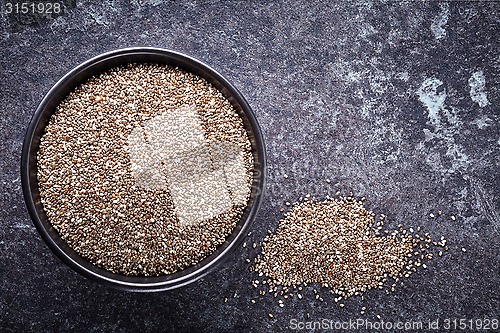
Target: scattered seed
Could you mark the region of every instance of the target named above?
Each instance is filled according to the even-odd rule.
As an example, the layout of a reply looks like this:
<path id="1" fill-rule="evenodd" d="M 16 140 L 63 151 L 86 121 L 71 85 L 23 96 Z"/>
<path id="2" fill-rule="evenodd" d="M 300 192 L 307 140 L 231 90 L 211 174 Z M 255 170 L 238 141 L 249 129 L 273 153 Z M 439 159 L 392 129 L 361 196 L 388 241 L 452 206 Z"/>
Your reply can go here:
<path id="1" fill-rule="evenodd" d="M 398 280 L 403 277 L 409 278 L 416 268 L 422 265 L 422 260 L 432 258 L 432 254 L 424 252 L 432 242 L 429 233 L 419 236 L 412 227 L 408 232 L 399 225 L 399 233 L 382 230 L 381 221 L 376 229 L 372 229 L 375 213 L 365 210 L 362 200 L 357 200 L 352 196 L 318 201 L 313 198 L 297 202 L 284 216 L 274 233 L 269 233 L 262 243 L 260 255 L 256 259 L 255 270 L 270 279 L 270 285 L 273 289 L 294 287 L 299 290 L 308 284 L 317 282 L 339 296 L 335 301 L 356 295 L 360 295 L 372 288 L 384 288 L 384 283 L 388 277 Z M 313 289 L 314 299 L 323 300 L 317 290 Z M 302 295 L 298 294 L 297 298 L 302 299 Z M 421 227 L 417 227 L 417 231 L 421 231 Z"/>
<path id="2" fill-rule="evenodd" d="M 410 227 L 408 233 L 399 223 L 398 230 L 391 232 L 382 228 L 385 215 L 381 214 L 380 221 L 376 225 L 376 229 L 371 229 L 374 214 L 364 209 L 363 204 L 364 198 L 356 202 L 351 193 L 349 197 L 343 197 L 333 200 L 328 195 L 326 200 L 318 202 L 307 193 L 305 202 L 301 196 L 298 202 L 287 212 L 274 233 L 269 231 L 263 242 L 259 244 L 262 250 L 255 260 L 255 270 L 269 278 L 270 291 L 275 297 L 279 295 L 286 299 L 289 287 L 300 290 L 309 283 L 319 282 L 323 287 L 328 288 L 330 293 L 342 296 L 334 299 L 337 304 L 341 299 L 356 295 L 361 296 L 366 291 L 372 288 L 383 288 L 387 277 L 392 277 L 397 283 L 403 277 L 407 278 L 421 266 L 426 269 L 428 265 L 421 263 L 425 259 L 432 259 L 433 255 L 427 252 L 431 245 L 440 246 L 448 250 L 443 236 L 440 242 L 433 242 L 428 232 L 422 234 L 420 225 L 416 229 L 419 234 L 411 235 L 416 231 Z M 385 245 L 393 251 L 394 262 L 376 261 L 390 251 L 384 250 Z M 314 297 L 320 301 L 324 300 L 313 288 Z M 395 291 L 396 282 L 390 287 L 390 291 Z M 363 275 L 355 271 L 361 266 Z M 355 245 L 346 249 L 345 243 Z M 283 307 L 284 303 L 279 299 L 279 306 Z M 302 295 L 297 293 L 298 299 L 303 299 Z M 361 314 L 365 313 L 366 308 L 362 307 Z M 367 277 L 366 270 L 371 272 Z M 339 307 L 345 307 L 342 302 Z M 292 205 L 286 201 L 287 206 Z M 389 295 L 389 290 L 384 291 Z"/>

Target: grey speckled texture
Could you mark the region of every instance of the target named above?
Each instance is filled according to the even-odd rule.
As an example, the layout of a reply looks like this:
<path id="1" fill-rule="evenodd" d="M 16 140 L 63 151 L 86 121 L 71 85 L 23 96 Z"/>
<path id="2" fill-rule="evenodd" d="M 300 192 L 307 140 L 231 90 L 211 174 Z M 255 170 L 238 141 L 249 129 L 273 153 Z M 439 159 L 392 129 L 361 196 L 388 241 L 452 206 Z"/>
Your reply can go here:
<path id="1" fill-rule="evenodd" d="M 156 331 L 195 332 L 278 332 L 287 331 L 290 318 L 345 320 L 360 318 L 374 320 L 377 313 L 386 321 L 494 317 L 500 313 L 499 216 L 500 113 L 498 36 L 500 11 L 499 2 L 333 2 L 327 5 L 314 1 L 242 1 L 238 2 L 196 1 L 110 1 L 98 5 L 82 0 L 68 5 L 68 12 L 54 19 L 47 18 L 31 23 L 2 14 L 1 52 L 0 187 L 0 325 L 2 331 L 73 332 L 151 332 Z M 242 259 L 257 254 L 253 249 L 238 249 L 222 269 L 191 285 L 175 291 L 153 294 L 133 294 L 101 287 L 70 270 L 50 252 L 33 227 L 23 203 L 19 173 L 20 155 L 24 133 L 37 104 L 60 77 L 86 59 L 113 49 L 141 45 L 167 48 L 187 53 L 216 68 L 240 89 L 255 111 L 267 142 L 269 177 L 267 196 L 248 242 L 259 241 L 268 229 L 276 228 L 284 201 L 294 201 L 305 192 L 320 196 L 340 190 L 367 197 L 367 207 L 388 216 L 389 225 L 422 226 L 431 233 L 449 239 L 450 253 L 429 263 L 427 270 L 421 270 L 389 297 L 378 290 L 365 294 L 366 315 L 360 315 L 361 299 L 353 298 L 340 310 L 325 293 L 325 302 L 293 300 L 280 309 L 274 299 L 263 297 L 255 306 L 249 302 L 259 294 L 249 284 L 248 264 Z M 431 220 L 428 214 L 442 209 L 448 216 Z"/>

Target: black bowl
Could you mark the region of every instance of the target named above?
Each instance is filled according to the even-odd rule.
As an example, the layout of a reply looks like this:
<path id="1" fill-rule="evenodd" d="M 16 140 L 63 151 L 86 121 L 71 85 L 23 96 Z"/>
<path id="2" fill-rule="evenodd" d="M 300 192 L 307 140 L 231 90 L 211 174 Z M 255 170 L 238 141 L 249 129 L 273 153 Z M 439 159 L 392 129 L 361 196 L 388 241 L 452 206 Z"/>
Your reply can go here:
<path id="1" fill-rule="evenodd" d="M 180 287 L 196 280 L 213 270 L 239 245 L 253 223 L 262 200 L 266 177 L 266 164 L 264 143 L 258 123 L 249 105 L 239 91 L 220 74 L 208 66 L 188 56 L 168 50 L 153 48 L 128 48 L 105 53 L 89 60 L 75 68 L 54 85 L 39 105 L 28 128 L 23 145 L 21 169 L 24 198 L 31 217 L 38 231 L 44 240 L 60 259 L 77 272 L 106 285 L 132 291 L 159 291 Z M 65 97 L 78 86 L 93 76 L 114 67 L 129 63 L 141 63 L 141 62 L 166 64 L 178 67 L 204 78 L 222 92 L 225 97 L 229 100 L 243 120 L 247 132 L 251 142 L 254 159 L 254 178 L 250 201 L 234 231 L 214 253 L 196 265 L 172 274 L 154 277 L 128 276 L 113 273 L 93 265 L 68 246 L 48 220 L 41 203 L 37 177 L 37 161 L 36 156 L 44 129 L 56 108 Z"/>

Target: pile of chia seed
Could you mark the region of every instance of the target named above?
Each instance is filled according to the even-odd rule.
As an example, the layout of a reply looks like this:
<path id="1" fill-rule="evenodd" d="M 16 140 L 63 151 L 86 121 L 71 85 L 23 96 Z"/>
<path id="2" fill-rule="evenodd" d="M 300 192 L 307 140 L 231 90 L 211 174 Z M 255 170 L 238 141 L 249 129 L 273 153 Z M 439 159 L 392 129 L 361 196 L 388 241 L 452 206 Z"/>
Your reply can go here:
<path id="1" fill-rule="evenodd" d="M 314 199 L 306 199 L 293 204 L 285 214 L 274 233 L 269 232 L 261 244 L 261 252 L 255 259 L 249 270 L 258 273 L 259 278 L 252 281 L 252 285 L 259 290 L 260 295 L 270 294 L 279 299 L 279 305 L 283 308 L 285 299 L 295 297 L 302 299 L 305 285 L 316 284 L 325 288 L 332 294 L 336 295 L 333 300 L 343 308 L 342 300 L 355 295 L 360 295 L 371 289 L 383 289 L 391 282 L 386 292 L 393 291 L 403 278 L 407 278 L 420 267 L 427 268 L 425 261 L 434 258 L 431 247 L 435 246 L 447 249 L 446 240 L 442 237 L 440 241 L 432 241 L 430 234 L 422 231 L 421 227 L 405 230 L 401 224 L 396 231 L 384 230 L 384 214 L 376 220 L 374 213 L 365 209 L 363 201 L 347 196 L 318 201 Z M 314 288 L 314 297 L 323 302 L 323 296 Z"/>
<path id="2" fill-rule="evenodd" d="M 237 147 L 242 157 L 247 189 L 251 187 L 253 167 L 251 145 L 242 120 L 227 99 L 214 87 L 202 78 L 178 68 L 156 64 L 130 64 L 112 69 L 93 77 L 78 87 L 58 106 L 42 136 L 37 158 L 39 188 L 44 209 L 49 220 L 69 246 L 93 264 L 115 273 L 150 276 L 170 274 L 196 264 L 214 252 L 234 230 L 248 201 L 248 196 L 220 214 L 197 223 L 183 224 L 179 222 L 169 188 L 139 186 L 133 173 L 127 140 L 133 130 L 162 115 L 187 106 L 193 109 L 202 125 L 203 143 L 207 146 L 223 143 Z"/>

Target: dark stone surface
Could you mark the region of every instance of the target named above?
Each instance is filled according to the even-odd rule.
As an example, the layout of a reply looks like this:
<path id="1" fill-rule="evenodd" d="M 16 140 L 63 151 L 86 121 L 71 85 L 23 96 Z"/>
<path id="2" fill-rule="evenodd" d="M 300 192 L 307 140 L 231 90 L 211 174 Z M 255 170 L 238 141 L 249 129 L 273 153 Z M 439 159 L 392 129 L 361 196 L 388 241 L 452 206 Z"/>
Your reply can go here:
<path id="1" fill-rule="evenodd" d="M 147 332 L 151 331 L 204 332 L 277 332 L 288 331 L 290 319 L 351 321 L 363 317 L 375 322 L 377 313 L 385 321 L 424 321 L 451 318 L 498 318 L 500 308 L 499 291 L 499 146 L 499 2 L 439 2 L 431 1 L 333 2 L 325 5 L 318 1 L 243 1 L 235 2 L 136 0 L 68 3 L 68 12 L 56 18 L 23 20 L 6 14 L 2 1 L 0 157 L 0 331 L 75 332 Z M 200 59 L 221 72 L 241 90 L 257 114 L 267 142 L 269 181 L 267 196 L 248 242 L 261 241 L 267 229 L 274 229 L 280 217 L 279 208 L 307 193 L 320 197 L 339 190 L 367 197 L 367 207 L 388 216 L 388 225 L 421 226 L 435 237 L 446 236 L 451 248 L 443 257 L 437 257 L 388 297 L 383 291 L 368 292 L 363 299 L 351 298 L 342 309 L 334 304 L 332 295 L 322 292 L 325 302 L 313 300 L 311 287 L 306 288 L 306 299 L 289 301 L 282 309 L 272 297 L 260 297 L 250 285 L 251 275 L 244 258 L 256 256 L 257 250 L 239 248 L 220 270 L 193 284 L 175 291 L 152 294 L 136 294 L 108 289 L 83 278 L 64 265 L 47 248 L 32 225 L 23 203 L 19 171 L 21 146 L 25 130 L 38 103 L 57 80 L 79 63 L 103 52 L 119 48 L 144 45 L 178 50 Z M 429 218 L 429 213 L 444 212 L 441 218 Z M 362 305 L 368 307 L 365 315 L 359 315 Z"/>

